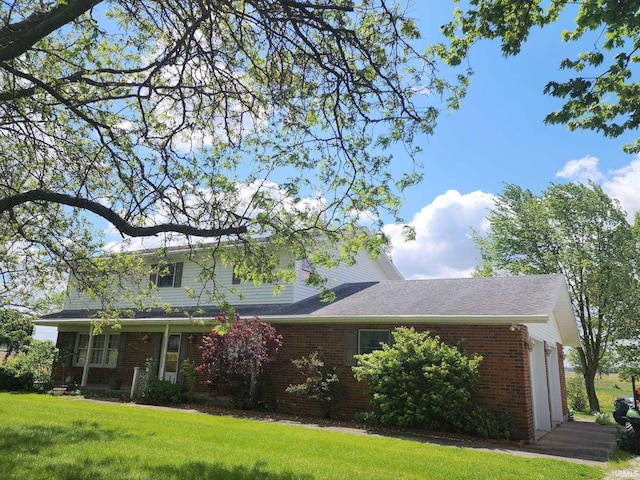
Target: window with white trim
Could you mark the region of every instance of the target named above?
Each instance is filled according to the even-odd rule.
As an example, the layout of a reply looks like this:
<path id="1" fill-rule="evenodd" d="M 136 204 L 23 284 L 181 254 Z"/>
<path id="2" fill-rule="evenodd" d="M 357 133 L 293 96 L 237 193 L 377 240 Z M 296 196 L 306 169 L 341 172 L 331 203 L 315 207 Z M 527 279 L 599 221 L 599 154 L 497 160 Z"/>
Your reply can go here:
<path id="1" fill-rule="evenodd" d="M 232 284 L 235 285 L 240 285 L 242 282 L 242 280 L 236 271 L 236 268 L 234 267 L 232 275 Z"/>
<path id="2" fill-rule="evenodd" d="M 174 287 L 180 287 L 181 283 L 183 268 L 183 262 L 176 262 L 178 263 L 158 264 L 152 265 L 152 271 L 150 275 L 150 282 L 159 288 Z"/>
<path id="3" fill-rule="evenodd" d="M 120 342 L 120 334 L 102 334 L 94 336 L 89 365 L 97 367 L 117 367 Z M 89 334 L 78 334 L 75 341 L 73 360 L 74 365 L 79 366 L 83 366 L 86 360 L 89 343 Z"/>

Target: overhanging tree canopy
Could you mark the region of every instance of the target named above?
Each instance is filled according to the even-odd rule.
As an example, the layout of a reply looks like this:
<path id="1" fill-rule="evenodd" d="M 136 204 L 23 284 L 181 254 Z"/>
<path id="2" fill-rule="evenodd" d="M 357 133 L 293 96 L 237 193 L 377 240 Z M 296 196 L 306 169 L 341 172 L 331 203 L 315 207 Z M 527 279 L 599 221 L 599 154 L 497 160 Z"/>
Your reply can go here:
<path id="1" fill-rule="evenodd" d="M 558 67 L 571 71 L 576 75 L 562 82 L 552 78 L 544 88 L 545 93 L 564 100 L 564 104 L 559 110 L 548 114 L 545 121 L 552 124 L 565 124 L 571 129 L 590 129 L 614 138 L 637 129 L 640 125 L 640 80 L 638 73 L 640 38 L 640 18 L 638 14 L 640 3 L 636 0 L 582 0 L 578 2 L 559 0 L 544 2 L 540 0 L 470 0 L 466 1 L 454 0 L 458 5 L 451 21 L 441 28 L 449 42 L 437 45 L 434 50 L 451 65 L 460 65 L 467 56 L 473 44 L 482 39 L 495 39 L 500 41 L 503 54 L 507 56 L 517 55 L 533 30 L 546 27 L 566 19 L 573 20 L 573 27 L 562 32 L 562 41 L 567 42 L 585 41 L 586 49 L 574 58 L 565 58 Z M 640 153 L 640 138 L 623 148 L 628 152 Z"/>
<path id="2" fill-rule="evenodd" d="M 71 271 L 81 286 L 99 295 L 105 265 L 91 259 L 102 246 L 93 223 L 104 220 L 125 237 L 173 233 L 191 237 L 227 238 L 244 244 L 243 256 L 269 257 L 252 239 L 269 237 L 276 248 L 286 245 L 296 258 L 311 257 L 316 251 L 316 263 L 329 262 L 326 248 L 346 233 L 354 233 L 363 211 L 375 220 L 383 210 L 397 216 L 400 191 L 421 179 L 413 158 L 413 136 L 432 132 L 438 113 L 435 106 L 450 87 L 436 76 L 432 60 L 411 45 L 420 36 L 414 23 L 399 6 L 380 0 L 357 3 L 349 0 L 328 1 L 256 0 L 244 1 L 150 0 L 14 0 L 0 5 L 0 273 L 5 277 L 0 302 L 32 306 L 30 290 L 58 282 L 63 272 Z M 404 174 L 393 179 L 390 172 L 391 157 L 386 149 L 395 144 L 405 145 Z M 373 240 L 362 235 L 349 235 L 356 247 Z M 38 296 L 41 303 L 48 299 L 51 289 Z M 461 92 L 450 90 L 452 102 Z M 369 247 L 380 245 L 379 235 Z M 132 271 L 126 261 L 121 270 Z"/>

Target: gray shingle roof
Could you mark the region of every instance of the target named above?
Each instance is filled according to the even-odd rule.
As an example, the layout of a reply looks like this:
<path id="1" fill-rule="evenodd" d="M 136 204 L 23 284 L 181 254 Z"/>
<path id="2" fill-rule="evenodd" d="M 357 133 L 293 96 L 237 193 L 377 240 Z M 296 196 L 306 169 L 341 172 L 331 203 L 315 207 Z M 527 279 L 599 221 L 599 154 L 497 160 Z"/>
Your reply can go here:
<path id="1" fill-rule="evenodd" d="M 293 304 L 242 305 L 237 307 L 237 311 L 241 316 L 254 315 L 270 317 L 309 316 L 313 317 L 386 316 L 524 316 L 549 315 L 553 309 L 560 288 L 564 287 L 564 278 L 560 275 L 538 275 L 532 276 L 419 280 L 396 280 L 377 282 L 347 283 L 335 288 L 336 301 L 325 303 L 317 295 Z M 89 317 L 97 312 L 82 310 L 65 310 L 43 318 L 50 320 Z M 135 318 L 184 317 L 187 309 L 178 309 L 175 313 L 168 315 L 159 309 L 137 313 Z M 201 307 L 202 312 L 190 312 L 195 317 L 213 317 L 221 311 L 218 306 Z"/>
<path id="2" fill-rule="evenodd" d="M 309 314 L 327 316 L 341 315 L 412 316 L 517 316 L 548 315 L 552 310 L 558 296 L 559 289 L 565 285 L 562 275 L 537 275 L 531 276 L 392 281 L 379 282 L 353 291 L 336 302 L 325 305 Z"/>
<path id="3" fill-rule="evenodd" d="M 474 324 L 518 324 L 545 323 L 555 319 L 564 345 L 579 346 L 579 338 L 571 303 L 564 277 L 560 275 L 538 275 L 534 276 L 390 281 L 344 284 L 334 289 L 335 302 L 323 303 L 318 295 L 292 304 L 241 305 L 237 307 L 237 313 L 243 317 L 256 315 L 267 321 L 275 323 L 299 322 L 350 323 L 394 323 L 398 324 L 447 322 Z M 210 319 L 221 313 L 219 307 L 209 306 L 198 312 L 180 309 L 169 315 L 159 309 L 137 313 L 135 318 L 121 320 L 123 325 L 159 324 L 164 326 L 168 323 L 187 324 L 195 317 Z M 67 324 L 87 325 L 96 312 L 83 310 L 65 310 L 37 319 L 36 324 L 57 326 Z"/>

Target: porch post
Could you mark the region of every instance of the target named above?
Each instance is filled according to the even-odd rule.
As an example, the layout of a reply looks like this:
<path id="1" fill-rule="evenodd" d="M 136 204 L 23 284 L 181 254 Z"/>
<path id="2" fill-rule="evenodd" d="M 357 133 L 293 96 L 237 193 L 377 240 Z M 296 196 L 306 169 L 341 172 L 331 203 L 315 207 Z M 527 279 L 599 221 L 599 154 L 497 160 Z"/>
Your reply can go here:
<path id="1" fill-rule="evenodd" d="M 162 344 L 160 360 L 158 375 L 158 379 L 164 380 L 165 369 L 166 365 L 166 355 L 168 346 L 169 328 L 168 322 L 165 326 L 165 330 Z"/>
<path id="2" fill-rule="evenodd" d="M 91 325 L 89 332 L 89 338 L 87 347 L 87 351 L 83 368 L 81 383 L 81 387 L 85 387 L 87 384 L 89 369 L 90 359 L 92 354 L 93 340 L 93 325 Z"/>

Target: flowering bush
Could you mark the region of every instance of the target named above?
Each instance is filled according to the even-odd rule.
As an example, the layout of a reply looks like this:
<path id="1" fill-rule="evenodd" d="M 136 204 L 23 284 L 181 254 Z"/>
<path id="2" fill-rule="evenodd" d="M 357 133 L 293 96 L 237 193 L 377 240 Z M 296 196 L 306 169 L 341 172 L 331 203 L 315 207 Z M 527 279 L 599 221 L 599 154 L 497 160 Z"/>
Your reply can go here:
<path id="1" fill-rule="evenodd" d="M 256 393 L 259 377 L 264 365 L 270 362 L 282 345 L 282 338 L 271 325 L 262 321 L 258 317 L 248 318 L 240 318 L 237 314 L 234 322 L 230 323 L 226 315 L 220 315 L 214 321 L 218 323 L 207 335 L 203 336 L 200 348 L 203 362 L 196 370 L 207 375 L 207 383 L 213 387 L 222 384 L 227 384 L 233 387 L 234 402 L 244 408 L 254 408 L 257 403 Z"/>

